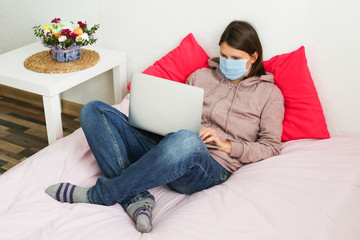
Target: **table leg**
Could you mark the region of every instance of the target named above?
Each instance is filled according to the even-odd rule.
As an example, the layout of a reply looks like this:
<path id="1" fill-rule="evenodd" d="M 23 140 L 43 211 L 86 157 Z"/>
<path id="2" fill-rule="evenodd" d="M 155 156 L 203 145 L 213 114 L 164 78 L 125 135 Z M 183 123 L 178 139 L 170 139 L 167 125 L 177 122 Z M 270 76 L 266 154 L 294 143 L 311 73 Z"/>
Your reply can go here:
<path id="1" fill-rule="evenodd" d="M 126 87 L 127 80 L 126 82 L 126 64 L 120 64 L 120 65 L 114 68 L 113 69 L 113 80 L 115 104 L 116 104 L 120 103 L 122 99 L 125 95 L 127 90 L 126 89 L 127 85 Z"/>
<path id="2" fill-rule="evenodd" d="M 45 116 L 47 133 L 49 145 L 50 144 L 54 142 L 58 139 L 62 137 L 63 137 L 62 121 L 61 116 L 61 106 L 60 97 L 58 93 L 57 95 L 50 97 L 43 96 L 43 100 Z"/>

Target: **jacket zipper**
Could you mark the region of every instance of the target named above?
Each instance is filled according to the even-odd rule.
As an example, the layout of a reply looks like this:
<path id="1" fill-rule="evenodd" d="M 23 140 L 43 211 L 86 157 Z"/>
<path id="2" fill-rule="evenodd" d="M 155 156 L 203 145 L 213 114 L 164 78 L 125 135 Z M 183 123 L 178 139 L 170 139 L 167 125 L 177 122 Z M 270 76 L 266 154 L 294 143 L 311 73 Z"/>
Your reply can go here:
<path id="1" fill-rule="evenodd" d="M 213 105 L 210 110 L 208 114 L 210 123 L 208 126 L 209 127 L 211 127 L 213 124 L 213 115 L 215 107 L 223 100 L 226 99 L 229 95 L 234 86 L 234 84 L 231 84 L 229 81 L 229 87 L 225 95 L 217 100 Z"/>

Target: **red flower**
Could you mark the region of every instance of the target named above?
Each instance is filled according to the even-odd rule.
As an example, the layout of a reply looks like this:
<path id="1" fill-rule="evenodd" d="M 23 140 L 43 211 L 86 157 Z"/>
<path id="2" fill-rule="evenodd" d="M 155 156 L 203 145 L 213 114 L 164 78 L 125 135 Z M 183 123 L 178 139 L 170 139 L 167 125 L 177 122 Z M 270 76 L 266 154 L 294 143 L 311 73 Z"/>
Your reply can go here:
<path id="1" fill-rule="evenodd" d="M 70 39 L 75 40 L 78 35 L 74 33 L 71 33 L 69 37 L 67 38 L 72 38 Z"/>
<path id="2" fill-rule="evenodd" d="M 86 24 L 81 21 L 78 21 L 79 26 L 82 28 L 86 28 L 88 26 Z"/>
<path id="3" fill-rule="evenodd" d="M 58 23 L 62 20 L 60 18 L 56 18 L 51 21 L 53 23 Z"/>
<path id="4" fill-rule="evenodd" d="M 64 29 L 61 31 L 61 35 L 66 36 L 69 38 L 70 38 L 71 31 L 68 29 Z"/>

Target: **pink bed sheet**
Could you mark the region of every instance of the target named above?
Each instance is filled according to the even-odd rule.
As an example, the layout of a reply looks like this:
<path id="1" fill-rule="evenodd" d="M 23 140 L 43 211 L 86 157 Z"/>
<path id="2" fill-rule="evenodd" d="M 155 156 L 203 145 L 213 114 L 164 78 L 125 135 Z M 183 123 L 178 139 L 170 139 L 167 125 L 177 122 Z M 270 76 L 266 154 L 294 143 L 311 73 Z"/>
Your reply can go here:
<path id="1" fill-rule="evenodd" d="M 351 240 L 360 239 L 360 136 L 336 135 L 326 140 L 313 140 L 309 139 L 293 141 L 284 143 L 281 155 L 243 167 L 233 174 L 228 181 L 223 184 L 201 192 L 188 196 L 171 191 L 165 185 L 151 190 L 157 200 L 153 213 L 153 231 L 145 235 L 136 231 L 132 221 L 118 204 L 110 207 L 86 204 L 62 204 L 47 196 L 44 191 L 49 185 L 64 181 L 88 187 L 94 184 L 100 172 L 95 160 L 87 144 L 82 130 L 79 129 L 72 134 L 47 147 L 7 172 L 0 177 L 0 239 L 88 239 L 157 239 L 161 240 L 174 239 L 231 239 L 252 240 L 259 239 L 274 240 L 284 239 L 289 240 L 306 239 L 329 240 L 342 239 Z M 127 97 L 123 102 L 115 107 L 127 113 Z"/>

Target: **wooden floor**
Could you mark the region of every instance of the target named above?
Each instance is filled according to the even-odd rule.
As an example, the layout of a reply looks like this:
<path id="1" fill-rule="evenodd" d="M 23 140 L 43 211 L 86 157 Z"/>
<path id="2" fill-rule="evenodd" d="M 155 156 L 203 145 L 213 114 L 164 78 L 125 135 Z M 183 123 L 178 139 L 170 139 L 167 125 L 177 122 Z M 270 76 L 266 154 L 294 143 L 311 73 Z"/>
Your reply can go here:
<path id="1" fill-rule="evenodd" d="M 0 96 L 0 175 L 14 166 L 32 155 L 48 145 L 46 132 L 45 119 L 43 110 L 28 103 Z M 62 114 L 64 136 L 67 136 L 80 127 L 79 119 L 71 116 Z"/>

